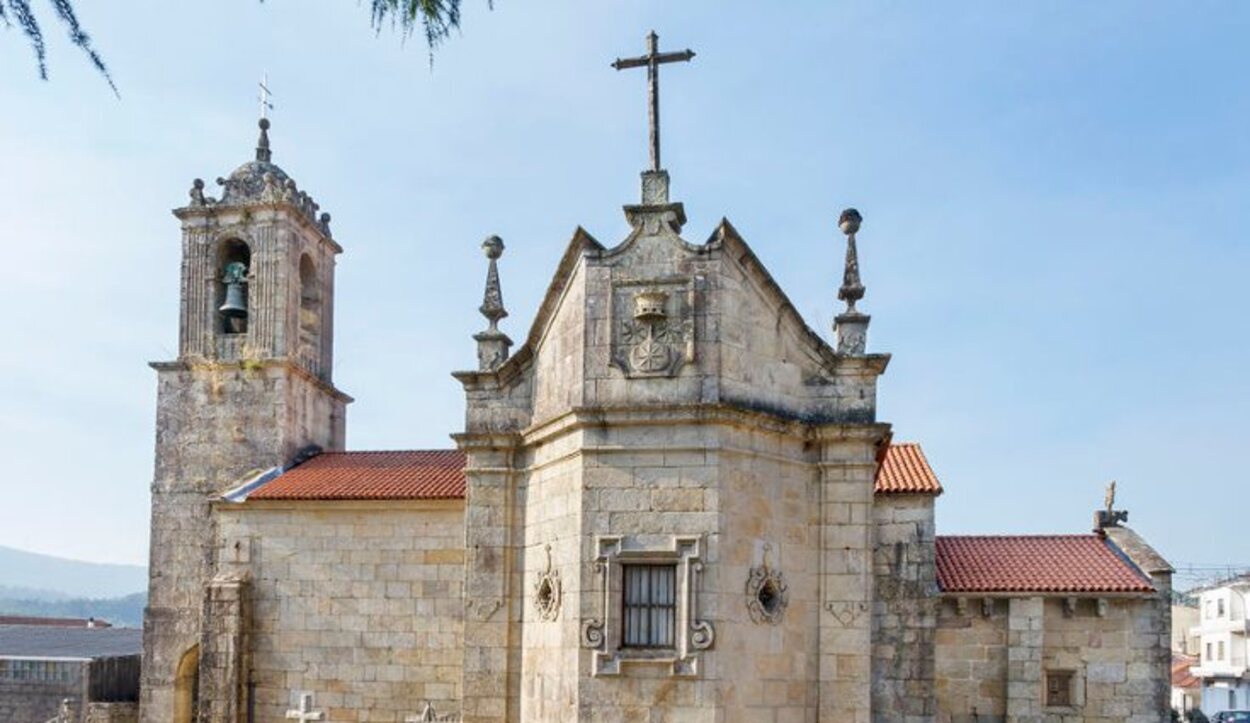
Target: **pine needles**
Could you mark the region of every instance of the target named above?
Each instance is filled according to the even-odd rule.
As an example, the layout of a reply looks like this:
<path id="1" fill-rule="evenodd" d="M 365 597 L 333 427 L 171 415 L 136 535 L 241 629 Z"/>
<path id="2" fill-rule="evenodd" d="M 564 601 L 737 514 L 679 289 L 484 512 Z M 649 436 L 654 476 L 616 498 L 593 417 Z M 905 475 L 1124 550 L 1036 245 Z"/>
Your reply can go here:
<path id="1" fill-rule="evenodd" d="M 30 5 L 30 0 L 0 0 L 0 20 L 10 27 L 15 23 L 27 37 L 35 53 L 39 74 L 42 79 L 48 80 L 48 73 L 46 53 L 47 49 L 43 31 Z M 59 19 L 68 29 L 71 42 L 86 53 L 92 65 L 99 71 L 115 94 L 118 95 L 118 90 L 105 63 L 93 46 L 90 36 L 83 30 L 69 0 L 50 0 Z"/>

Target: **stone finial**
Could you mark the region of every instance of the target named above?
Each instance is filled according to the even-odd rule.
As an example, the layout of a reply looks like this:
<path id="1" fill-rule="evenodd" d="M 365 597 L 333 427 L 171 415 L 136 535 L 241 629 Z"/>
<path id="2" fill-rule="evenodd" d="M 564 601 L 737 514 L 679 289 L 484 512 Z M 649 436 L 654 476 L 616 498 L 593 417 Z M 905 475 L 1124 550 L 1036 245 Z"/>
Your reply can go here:
<path id="1" fill-rule="evenodd" d="M 493 371 L 499 367 L 507 357 L 512 342 L 498 327 L 499 321 L 508 315 L 503 303 L 502 294 L 497 265 L 497 261 L 504 251 L 504 243 L 500 237 L 492 235 L 482 243 L 482 248 L 489 261 L 488 270 L 482 305 L 478 308 L 489 324 L 488 328 L 473 336 L 478 344 L 479 371 Z"/>
<path id="2" fill-rule="evenodd" d="M 862 217 L 856 209 L 848 208 L 841 213 L 838 222 L 839 229 L 847 236 L 847 245 L 843 281 L 838 293 L 838 298 L 846 302 L 847 306 L 846 310 L 835 318 L 835 333 L 837 340 L 837 353 L 845 355 L 863 355 L 866 351 L 866 335 L 870 317 L 856 310 L 856 303 L 864 297 L 865 289 L 860 276 L 856 243 L 856 235 L 862 222 Z"/>
<path id="3" fill-rule="evenodd" d="M 855 304 L 864 297 L 865 290 L 860 277 L 856 243 L 856 236 L 863 218 L 855 208 L 848 208 L 842 212 L 839 218 L 838 226 L 847 237 L 847 247 L 843 282 L 837 297 L 847 303 L 846 314 L 856 314 Z"/>
<path id="4" fill-rule="evenodd" d="M 268 134 L 268 130 L 270 127 L 270 121 L 266 118 L 261 118 L 258 123 L 260 131 L 256 153 L 256 160 L 267 163 L 271 162 L 272 156 Z"/>
<path id="5" fill-rule="evenodd" d="M 497 331 L 497 323 L 508 315 L 503 304 L 501 287 L 497 267 L 497 260 L 501 257 L 505 247 L 500 237 L 492 235 L 482 243 L 482 249 L 489 261 L 488 271 L 483 302 L 479 310 L 490 324 L 489 331 Z"/>

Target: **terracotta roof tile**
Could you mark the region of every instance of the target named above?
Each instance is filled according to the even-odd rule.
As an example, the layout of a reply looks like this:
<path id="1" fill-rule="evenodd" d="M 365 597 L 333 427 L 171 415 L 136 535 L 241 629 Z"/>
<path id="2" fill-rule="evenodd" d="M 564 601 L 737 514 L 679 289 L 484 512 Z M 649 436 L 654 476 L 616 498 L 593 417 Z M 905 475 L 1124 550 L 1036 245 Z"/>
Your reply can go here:
<path id="1" fill-rule="evenodd" d="M 309 499 L 424 499 L 461 498 L 465 495 L 464 454 L 456 450 L 428 450 L 422 451 L 348 452 L 323 453 L 285 472 L 246 495 L 246 499 Z M 893 444 L 886 450 L 875 481 L 875 491 L 879 494 L 917 493 L 940 494 L 943 489 L 917 443 Z"/>
<path id="2" fill-rule="evenodd" d="M 943 490 L 940 483 L 928 462 L 919 444 L 915 443 L 898 443 L 889 445 L 880 463 L 875 481 L 875 493 L 880 494 L 918 493 L 923 494 L 941 494 Z"/>
<path id="3" fill-rule="evenodd" d="M 452 499 L 465 497 L 464 454 L 456 450 L 430 450 L 426 451 L 398 451 L 322 453 L 281 474 L 246 497 L 252 500 L 374 500 L 397 499 Z"/>
<path id="4" fill-rule="evenodd" d="M 52 627 L 91 628 L 109 628 L 113 626 L 106 621 L 95 619 L 65 618 L 30 616 L 0 615 L 0 625 L 22 625 Z"/>
<path id="5" fill-rule="evenodd" d="M 1197 657 L 1173 652 L 1171 670 L 1171 687 L 1176 688 L 1183 688 L 1188 689 L 1201 687 L 1201 680 L 1191 672 L 1191 668 L 1200 664 Z"/>
<path id="6" fill-rule="evenodd" d="M 1098 534 L 1082 535 L 1012 536 L 937 536 L 936 541 L 937 582 L 943 592 L 1034 592 L 1038 593 L 1153 592 L 1151 582 Z"/>

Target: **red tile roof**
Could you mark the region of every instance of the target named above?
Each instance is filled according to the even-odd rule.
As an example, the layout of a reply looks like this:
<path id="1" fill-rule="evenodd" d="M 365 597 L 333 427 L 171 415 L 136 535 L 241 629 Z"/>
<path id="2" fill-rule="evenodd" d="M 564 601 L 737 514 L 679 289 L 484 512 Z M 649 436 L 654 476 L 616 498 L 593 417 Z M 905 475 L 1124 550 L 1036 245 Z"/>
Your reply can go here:
<path id="1" fill-rule="evenodd" d="M 251 500 L 375 500 L 398 499 L 452 499 L 465 497 L 464 454 L 456 450 L 431 450 L 427 451 L 399 451 L 322 453 L 283 473 L 247 496 Z"/>
<path id="2" fill-rule="evenodd" d="M 880 463 L 875 481 L 875 493 L 880 494 L 918 493 L 923 494 L 941 494 L 943 490 L 939 481 L 929 465 L 919 444 L 915 443 L 896 443 L 888 446 Z"/>
<path id="3" fill-rule="evenodd" d="M 109 628 L 113 626 L 106 621 L 96 619 L 64 618 L 29 616 L 0 615 L 0 625 L 14 625 L 56 627 L 91 628 Z"/>
<path id="4" fill-rule="evenodd" d="M 427 450 L 421 451 L 347 452 L 323 453 L 285 472 L 246 495 L 246 499 L 261 500 L 442 499 L 461 498 L 465 495 L 464 454 L 456 450 Z M 879 494 L 919 493 L 924 494 L 941 494 L 942 488 L 917 443 L 900 443 L 887 447 L 875 481 L 875 491 Z"/>
<path id="5" fill-rule="evenodd" d="M 1201 687 L 1201 680 L 1192 674 L 1191 667 L 1200 665 L 1197 657 L 1173 652 L 1172 656 L 1171 673 L 1171 687 L 1176 688 L 1183 688 L 1188 689 Z"/>
<path id="6" fill-rule="evenodd" d="M 943 592 L 1125 593 L 1130 592 L 1153 592 L 1152 583 L 1106 540 L 1098 535 L 1006 536 L 937 536 L 936 541 L 937 582 Z"/>

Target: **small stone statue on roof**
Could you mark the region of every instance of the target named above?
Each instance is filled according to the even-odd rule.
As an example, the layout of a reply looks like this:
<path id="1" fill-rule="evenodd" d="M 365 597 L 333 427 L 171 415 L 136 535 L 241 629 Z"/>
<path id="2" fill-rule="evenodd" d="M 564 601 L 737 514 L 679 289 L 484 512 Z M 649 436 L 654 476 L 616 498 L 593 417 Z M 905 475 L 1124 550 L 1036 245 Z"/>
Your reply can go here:
<path id="1" fill-rule="evenodd" d="M 1095 513 L 1095 532 L 1111 527 L 1117 527 L 1120 523 L 1127 522 L 1129 513 L 1125 510 L 1115 510 L 1116 482 L 1112 480 L 1107 487 L 1104 498 L 1104 508 Z"/>
<path id="2" fill-rule="evenodd" d="M 203 190 L 205 185 L 203 179 L 195 178 L 189 194 L 191 201 L 190 205 L 198 207 L 206 205 L 206 201 Z"/>

